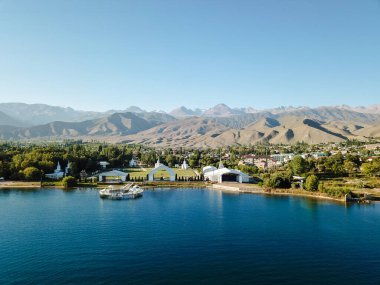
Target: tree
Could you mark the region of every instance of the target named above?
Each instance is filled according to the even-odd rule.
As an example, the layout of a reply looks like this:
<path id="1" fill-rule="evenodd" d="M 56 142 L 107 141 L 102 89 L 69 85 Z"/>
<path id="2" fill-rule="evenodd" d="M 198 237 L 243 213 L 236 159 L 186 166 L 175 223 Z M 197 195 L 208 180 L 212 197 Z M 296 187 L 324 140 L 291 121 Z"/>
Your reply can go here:
<path id="1" fill-rule="evenodd" d="M 368 176 L 375 176 L 380 174 L 380 160 L 376 159 L 370 162 L 367 162 L 362 164 L 361 169 L 362 173 Z"/>
<path id="2" fill-rule="evenodd" d="M 71 176 L 67 176 L 63 178 L 62 183 L 64 187 L 64 188 L 68 188 L 75 187 L 77 184 L 77 182 L 75 178 Z"/>
<path id="3" fill-rule="evenodd" d="M 291 183 L 289 175 L 285 173 L 276 172 L 269 177 L 264 179 L 264 186 L 272 188 L 289 188 L 291 187 Z"/>
<path id="4" fill-rule="evenodd" d="M 308 170 L 308 164 L 306 160 L 301 156 L 296 156 L 289 162 L 289 166 L 293 174 L 298 175 L 300 175 Z"/>
<path id="5" fill-rule="evenodd" d="M 29 181 L 36 181 L 40 180 L 42 175 L 41 171 L 38 168 L 34 167 L 28 167 L 23 170 L 24 178 Z"/>
<path id="6" fill-rule="evenodd" d="M 305 189 L 309 191 L 317 191 L 318 189 L 319 180 L 317 176 L 315 175 L 311 175 L 306 178 L 305 187 Z"/>

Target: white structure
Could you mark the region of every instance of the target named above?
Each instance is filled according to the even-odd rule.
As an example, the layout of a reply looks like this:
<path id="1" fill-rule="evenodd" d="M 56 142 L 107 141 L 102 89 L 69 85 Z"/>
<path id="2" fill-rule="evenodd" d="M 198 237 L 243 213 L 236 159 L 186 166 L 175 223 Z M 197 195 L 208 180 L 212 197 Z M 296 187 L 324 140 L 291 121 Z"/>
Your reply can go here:
<path id="1" fill-rule="evenodd" d="M 136 161 L 133 157 L 129 162 L 129 167 L 137 167 L 138 165 L 137 159 Z"/>
<path id="2" fill-rule="evenodd" d="M 58 161 L 56 169 L 55 168 L 54 173 L 47 174 L 45 175 L 47 178 L 59 180 L 58 179 L 64 178 L 63 177 L 65 173 L 62 171 L 60 163 Z"/>
<path id="3" fill-rule="evenodd" d="M 154 175 L 157 171 L 164 170 L 168 172 L 170 176 L 169 180 L 171 181 L 175 181 L 175 173 L 172 169 L 167 166 L 163 164 L 159 163 L 159 159 L 156 164 L 156 167 L 149 172 L 148 176 L 148 180 L 150 181 L 154 181 Z"/>
<path id="4" fill-rule="evenodd" d="M 104 169 L 106 169 L 109 164 L 110 166 L 110 163 L 106 161 L 101 161 L 100 160 L 99 165 L 102 165 L 100 166 Z"/>
<path id="5" fill-rule="evenodd" d="M 155 164 L 155 168 L 159 167 L 161 165 L 159 157 L 157 161 Z"/>
<path id="6" fill-rule="evenodd" d="M 69 160 L 68 163 L 65 169 L 65 175 L 68 175 L 69 173 L 70 168 L 71 170 L 71 164 Z"/>
<path id="7" fill-rule="evenodd" d="M 118 170 L 111 170 L 113 171 L 104 172 L 99 174 L 98 177 L 99 178 L 99 182 L 106 181 L 108 180 L 108 182 L 115 182 L 126 181 L 126 178 L 128 175 L 129 174 Z M 107 179 L 112 179 L 110 180 Z"/>
<path id="8" fill-rule="evenodd" d="M 215 167 L 211 166 L 206 166 L 208 167 L 203 168 L 203 172 L 205 179 L 214 182 L 222 183 L 223 182 L 229 181 L 242 183 L 245 182 L 249 182 L 250 179 L 248 175 L 238 170 L 225 168 L 217 169 Z"/>
<path id="9" fill-rule="evenodd" d="M 181 169 L 185 170 L 189 168 L 189 167 L 185 159 L 184 160 L 182 166 L 181 164 Z"/>

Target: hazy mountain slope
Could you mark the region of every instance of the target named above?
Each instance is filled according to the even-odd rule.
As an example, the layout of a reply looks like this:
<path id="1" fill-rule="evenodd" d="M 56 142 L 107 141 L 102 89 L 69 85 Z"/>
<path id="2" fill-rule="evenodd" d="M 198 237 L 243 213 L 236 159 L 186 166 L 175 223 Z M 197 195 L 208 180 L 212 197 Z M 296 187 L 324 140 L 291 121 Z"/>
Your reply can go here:
<path id="1" fill-rule="evenodd" d="M 232 109 L 231 108 L 224 104 L 219 104 L 207 110 L 202 114 L 202 116 L 207 117 L 228 117 L 238 115 L 242 115 L 245 113 L 244 112 L 240 110 Z"/>
<path id="2" fill-rule="evenodd" d="M 176 119 L 176 118 L 170 115 L 165 113 L 155 112 L 142 112 L 140 113 L 135 113 L 135 115 L 147 121 L 153 125 L 154 126 L 169 122 L 177 120 Z"/>
<path id="3" fill-rule="evenodd" d="M 130 135 L 125 137 L 123 141 L 137 143 L 142 143 L 155 146 L 196 146 L 201 145 L 204 141 L 210 137 L 216 137 L 229 128 L 218 124 L 215 120 L 206 118 L 188 118 L 186 119 L 180 120 L 167 123 L 139 133 L 135 135 Z"/>
<path id="4" fill-rule="evenodd" d="M 199 116 L 203 113 L 198 109 L 194 111 L 183 106 L 180 107 L 175 109 L 170 112 L 169 114 L 175 117 L 180 118 L 194 116 Z"/>
<path id="5" fill-rule="evenodd" d="M 104 136 L 123 135 L 136 133 L 150 128 L 154 125 L 132 113 L 117 113 L 103 118 L 78 122 L 61 122 L 59 121 L 37 126 L 26 128 L 19 128 L 12 131 L 8 129 L 0 129 L 0 136 L 4 139 L 25 139 L 48 138 L 75 138 L 85 136 Z"/>
<path id="6" fill-rule="evenodd" d="M 282 113 L 277 116 L 279 118 L 290 115 L 300 117 L 327 122 L 328 121 L 342 121 L 360 123 L 371 123 L 375 122 L 380 119 L 380 114 L 376 114 L 360 113 L 355 111 L 342 109 L 333 107 L 320 107 L 314 109 L 308 108 L 304 108 L 299 110 L 287 111 Z"/>
<path id="7" fill-rule="evenodd" d="M 10 103 L 0 103 L 0 111 L 29 125 L 34 125 L 43 124 L 55 121 L 64 121 L 69 122 L 82 121 L 97 118 L 103 116 L 103 114 L 99 112 L 85 111 L 78 111 L 71 108 L 66 108 L 41 104 Z"/>
<path id="8" fill-rule="evenodd" d="M 0 111 L 0 125 L 17 126 L 25 126 L 26 124 L 10 116 L 5 113 Z"/>

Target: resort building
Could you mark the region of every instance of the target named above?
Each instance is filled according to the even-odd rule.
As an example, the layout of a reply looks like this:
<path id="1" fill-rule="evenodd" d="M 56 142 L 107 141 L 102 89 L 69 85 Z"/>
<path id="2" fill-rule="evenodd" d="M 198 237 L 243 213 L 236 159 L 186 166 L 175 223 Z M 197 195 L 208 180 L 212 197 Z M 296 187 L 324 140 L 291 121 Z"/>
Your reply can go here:
<path id="1" fill-rule="evenodd" d="M 181 169 L 185 170 L 189 168 L 189 166 L 186 161 L 185 158 L 181 166 Z"/>
<path id="2" fill-rule="evenodd" d="M 61 179 L 66 175 L 69 173 L 71 163 L 69 161 L 64 171 L 63 172 L 60 164 L 58 161 L 56 169 L 55 168 L 54 173 L 45 174 L 46 177 L 51 179 L 55 179 L 56 180 Z"/>
<path id="3" fill-rule="evenodd" d="M 240 160 L 239 165 L 243 165 L 242 164 L 251 166 L 255 166 L 259 168 L 267 169 L 268 168 L 272 168 L 278 165 L 279 165 L 283 164 L 279 161 L 276 161 L 275 159 L 270 156 L 261 156 L 249 155 L 245 155 L 247 156 L 243 156 L 241 162 Z"/>
<path id="4" fill-rule="evenodd" d="M 128 175 L 129 174 L 118 170 L 111 170 L 111 171 L 100 173 L 98 176 L 98 181 L 101 182 L 106 182 L 113 183 L 122 182 L 126 181 L 126 179 Z"/>
<path id="5" fill-rule="evenodd" d="M 251 181 L 250 180 L 250 176 L 238 170 L 233 169 L 229 169 L 225 167 L 218 169 L 212 166 L 207 166 L 203 168 L 203 172 L 205 179 L 206 180 L 220 183 L 229 181 L 230 182 L 236 182 L 243 183 Z"/>
<path id="6" fill-rule="evenodd" d="M 176 175 L 173 169 L 172 169 L 165 165 L 160 163 L 159 160 L 158 160 L 154 169 L 151 170 L 148 174 L 148 180 L 150 181 L 154 181 L 155 179 L 154 174 L 159 171 L 167 171 L 169 174 L 169 181 L 175 181 L 176 179 Z"/>

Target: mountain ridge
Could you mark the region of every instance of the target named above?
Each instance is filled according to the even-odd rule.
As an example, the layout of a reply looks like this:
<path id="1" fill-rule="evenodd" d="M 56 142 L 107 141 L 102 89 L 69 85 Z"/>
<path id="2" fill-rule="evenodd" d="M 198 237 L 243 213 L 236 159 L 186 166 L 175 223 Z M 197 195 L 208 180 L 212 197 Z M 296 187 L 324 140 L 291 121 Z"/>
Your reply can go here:
<path id="1" fill-rule="evenodd" d="M 55 121 L 26 127 L 18 118 L 13 118 L 0 110 L 0 139 L 7 140 L 42 140 L 46 139 L 57 140 L 70 138 L 79 139 L 148 144 L 152 146 L 167 147 L 189 146 L 194 147 L 214 147 L 235 144 L 250 144 L 259 142 L 280 143 L 292 144 L 301 141 L 310 143 L 331 142 L 337 142 L 349 139 L 355 139 L 364 140 L 369 137 L 380 137 L 380 113 L 375 112 L 376 107 L 370 107 L 370 112 L 359 112 L 358 109 L 345 106 L 323 106 L 315 108 L 305 107 L 282 107 L 265 110 L 257 110 L 251 107 L 237 109 L 233 109 L 224 104 L 219 104 L 202 112 L 189 109 L 183 106 L 170 114 L 161 112 L 148 112 L 138 107 L 134 106 L 124 109 L 136 112 L 113 112 L 112 110 L 102 113 L 82 111 L 77 111 L 71 108 L 63 108 L 39 104 L 31 106 L 32 113 L 23 117 L 38 116 L 54 117 L 53 113 L 56 109 L 59 116 L 74 114 L 70 121 Z M 18 111 L 14 104 L 10 109 L 9 113 L 20 114 L 27 111 L 28 104 L 22 104 Z M 95 116 L 95 118 L 80 120 L 81 116 Z"/>

